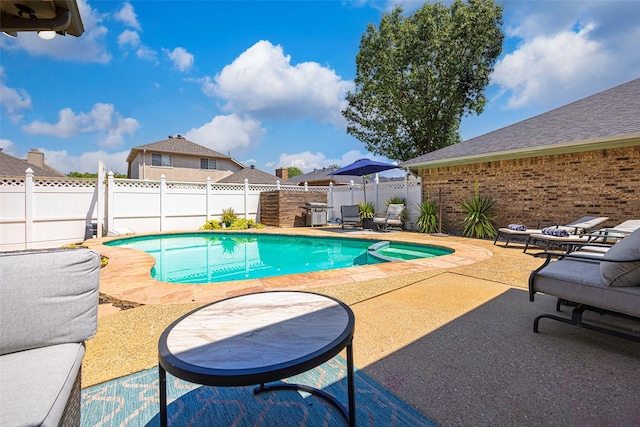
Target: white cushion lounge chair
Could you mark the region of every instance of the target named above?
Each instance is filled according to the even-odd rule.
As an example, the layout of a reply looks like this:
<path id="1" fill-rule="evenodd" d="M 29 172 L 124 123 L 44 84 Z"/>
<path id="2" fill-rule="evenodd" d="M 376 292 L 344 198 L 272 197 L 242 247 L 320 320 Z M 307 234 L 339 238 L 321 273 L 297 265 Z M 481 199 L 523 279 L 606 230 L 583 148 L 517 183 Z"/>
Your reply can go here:
<path id="1" fill-rule="evenodd" d="M 496 245 L 497 241 L 503 239 L 505 240 L 505 247 L 507 247 L 512 238 L 529 239 L 524 243 L 529 243 L 530 236 L 534 235 L 543 234 L 543 228 L 539 225 L 534 229 L 530 229 L 520 224 L 511 224 L 507 227 L 499 228 L 498 233 L 494 241 L 494 245 Z M 594 227 L 603 222 L 604 221 L 599 221 L 593 226 L 590 224 L 598 217 L 586 216 L 563 226 L 553 224 L 554 227 L 567 230 L 571 234 L 575 234 Z"/>
<path id="2" fill-rule="evenodd" d="M 401 230 L 403 226 L 402 215 L 405 208 L 404 204 L 389 204 L 387 208 L 387 212 L 385 217 L 374 217 L 373 220 L 374 224 L 377 225 L 378 230 L 387 231 L 391 228 L 397 228 Z"/>
<path id="3" fill-rule="evenodd" d="M 608 217 L 584 217 L 579 220 L 565 226 L 551 228 L 552 233 L 555 230 L 564 231 L 564 233 L 551 234 L 548 229 L 543 229 L 541 233 L 536 233 L 529 235 L 528 239 L 525 245 L 524 251 L 526 254 L 529 244 L 543 243 L 546 250 L 553 245 L 567 243 L 585 244 L 598 240 L 597 236 L 589 234 L 585 234 L 588 230 L 592 229 L 608 220 Z"/>

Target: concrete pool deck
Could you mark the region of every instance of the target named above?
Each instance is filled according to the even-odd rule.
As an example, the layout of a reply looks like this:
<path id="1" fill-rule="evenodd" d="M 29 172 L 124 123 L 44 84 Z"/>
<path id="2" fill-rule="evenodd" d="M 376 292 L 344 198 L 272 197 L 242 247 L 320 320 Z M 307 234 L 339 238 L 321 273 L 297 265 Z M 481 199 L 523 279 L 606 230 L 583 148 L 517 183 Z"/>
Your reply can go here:
<path id="1" fill-rule="evenodd" d="M 442 426 L 602 426 L 640 426 L 640 344 L 551 321 L 541 322 L 539 335 L 532 332 L 533 319 L 539 314 L 555 312 L 555 298 L 537 294 L 535 303 L 529 302 L 526 286 L 529 273 L 541 264 L 540 260 L 522 252 L 522 246 L 513 243 L 507 248 L 492 245 L 492 241 L 454 237 L 439 237 L 403 232 L 371 235 L 376 239 L 412 241 L 459 248 L 455 255 L 460 256 L 464 248 L 474 257 L 429 268 L 415 267 L 411 261 L 388 270 L 352 272 L 342 268 L 342 277 L 284 279 L 283 288 L 309 290 L 336 297 L 347 303 L 355 313 L 354 357 L 356 367 Z M 125 310 L 102 304 L 97 336 L 87 342 L 87 352 L 83 365 L 83 387 L 156 366 L 158 337 L 166 326 L 181 315 L 204 304 L 205 294 L 165 292 L 163 285 L 157 288 L 163 296 L 158 299 L 144 277 L 130 274 L 140 262 L 128 254 L 124 260 L 115 255 L 101 273 L 101 291 L 114 290 L 124 300 L 132 295 L 149 295 L 148 301 L 163 301 Z M 341 230 L 296 228 L 261 231 L 272 233 L 334 235 Z M 257 290 L 276 289 L 271 282 L 267 288 L 244 284 L 232 285 L 221 297 Z M 621 327 L 638 329 L 638 322 L 619 321 Z M 109 250 L 97 241 L 86 242 L 100 252 Z M 368 234 L 344 233 L 361 239 Z M 612 322 L 610 316 L 602 316 L 603 322 Z"/>

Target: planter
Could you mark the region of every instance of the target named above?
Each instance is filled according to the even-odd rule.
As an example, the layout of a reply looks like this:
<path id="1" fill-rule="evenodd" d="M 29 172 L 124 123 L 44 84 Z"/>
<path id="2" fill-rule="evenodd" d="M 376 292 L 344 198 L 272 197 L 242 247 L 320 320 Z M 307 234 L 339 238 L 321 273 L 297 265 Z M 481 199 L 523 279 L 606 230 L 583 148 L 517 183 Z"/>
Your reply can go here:
<path id="1" fill-rule="evenodd" d="M 373 218 L 363 218 L 362 221 L 363 225 L 363 229 L 368 229 L 373 230 L 375 225 L 373 221 Z"/>

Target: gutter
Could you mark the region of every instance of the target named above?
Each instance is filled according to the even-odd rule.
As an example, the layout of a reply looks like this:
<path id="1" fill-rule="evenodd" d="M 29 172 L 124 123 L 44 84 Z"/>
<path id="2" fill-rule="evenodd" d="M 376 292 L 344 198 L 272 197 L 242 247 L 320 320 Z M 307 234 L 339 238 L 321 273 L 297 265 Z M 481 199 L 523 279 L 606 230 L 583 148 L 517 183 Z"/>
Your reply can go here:
<path id="1" fill-rule="evenodd" d="M 566 154 L 589 151 L 628 147 L 640 145 L 640 132 L 618 136 L 614 136 L 566 142 L 556 144 L 511 150 L 507 150 L 450 158 L 410 163 L 400 163 L 399 166 L 414 171 L 421 169 L 427 169 L 450 166 L 455 166 L 497 161 L 518 159 L 551 155 Z"/>

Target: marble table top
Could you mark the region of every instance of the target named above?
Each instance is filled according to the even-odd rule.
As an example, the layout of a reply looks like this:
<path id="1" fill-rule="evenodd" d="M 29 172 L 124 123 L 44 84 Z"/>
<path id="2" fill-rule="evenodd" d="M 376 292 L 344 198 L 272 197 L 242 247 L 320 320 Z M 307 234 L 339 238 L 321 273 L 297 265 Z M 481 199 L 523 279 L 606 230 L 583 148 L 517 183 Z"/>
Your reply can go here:
<path id="1" fill-rule="evenodd" d="M 238 371 L 243 370 L 262 370 L 266 367 L 286 365 L 336 346 L 338 340 L 343 340 L 346 335 L 353 333 L 354 315 L 347 306 L 334 299 L 313 293 L 290 291 L 273 291 L 239 296 L 214 303 L 192 313 L 173 325 L 166 337 L 166 347 L 173 357 L 183 363 L 205 369 Z"/>

